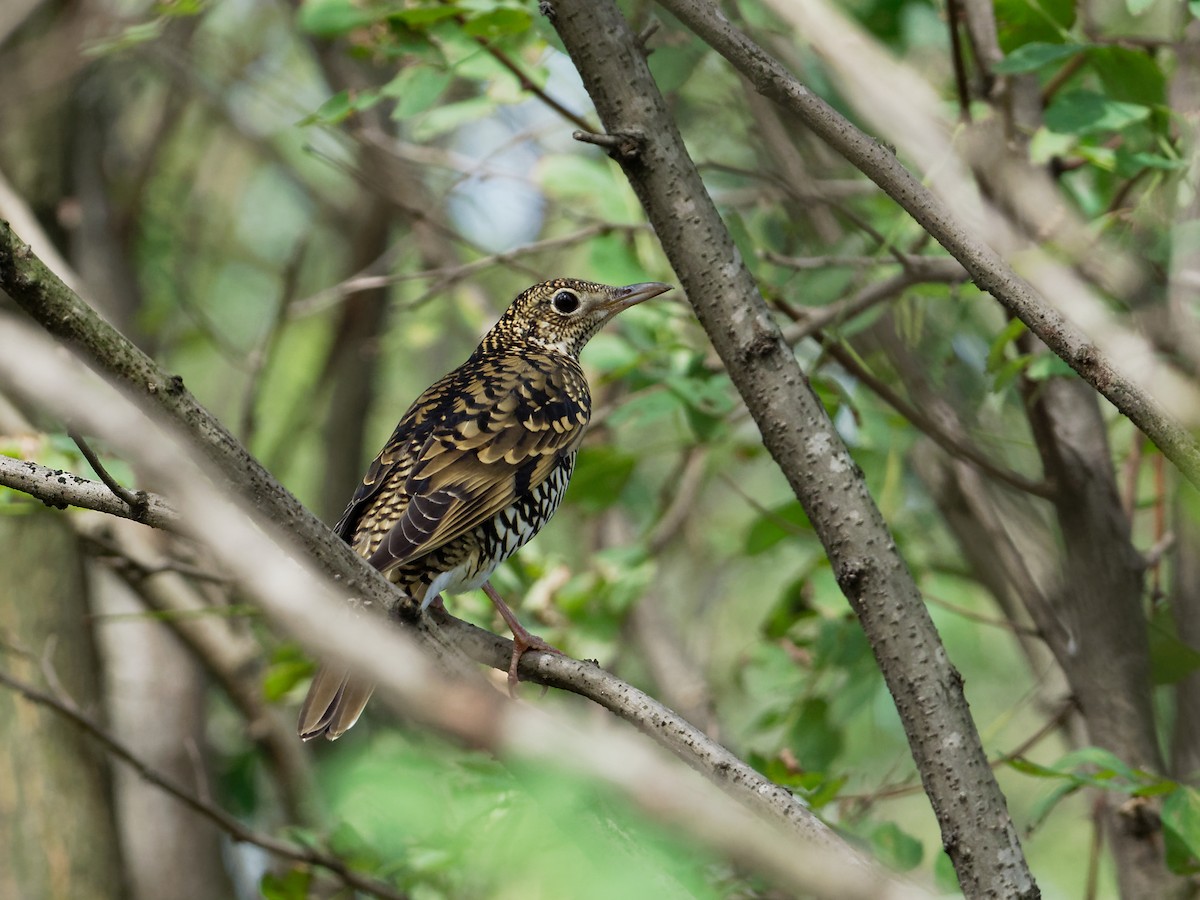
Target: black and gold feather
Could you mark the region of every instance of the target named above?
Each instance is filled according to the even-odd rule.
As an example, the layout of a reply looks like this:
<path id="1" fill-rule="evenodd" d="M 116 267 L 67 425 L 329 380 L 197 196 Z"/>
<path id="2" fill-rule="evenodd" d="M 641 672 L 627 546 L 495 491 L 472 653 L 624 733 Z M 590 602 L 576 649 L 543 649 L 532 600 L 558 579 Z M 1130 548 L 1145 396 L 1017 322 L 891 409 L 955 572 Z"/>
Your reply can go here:
<path id="1" fill-rule="evenodd" d="M 443 592 L 455 593 L 480 587 L 497 567 L 538 532 L 560 504 L 591 414 L 590 390 L 577 357 L 600 326 L 622 310 L 671 288 L 656 282 L 614 287 L 571 279 L 558 279 L 533 286 L 519 295 L 466 362 L 423 392 L 407 411 L 367 472 L 334 530 L 408 595 L 426 606 Z M 340 668 L 320 668 L 301 711 L 298 729 L 302 738 L 337 737 L 355 723 L 372 690 Z"/>

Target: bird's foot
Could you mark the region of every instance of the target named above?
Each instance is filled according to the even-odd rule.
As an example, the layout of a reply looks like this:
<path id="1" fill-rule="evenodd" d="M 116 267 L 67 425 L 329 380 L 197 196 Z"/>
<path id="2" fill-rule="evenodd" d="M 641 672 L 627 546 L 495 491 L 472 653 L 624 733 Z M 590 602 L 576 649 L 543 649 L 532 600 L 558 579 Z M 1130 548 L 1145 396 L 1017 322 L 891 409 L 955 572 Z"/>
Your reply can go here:
<path id="1" fill-rule="evenodd" d="M 518 670 L 521 657 L 528 651 L 552 652 L 562 655 L 562 651 L 552 646 L 536 635 L 529 632 L 517 619 L 515 615 L 489 582 L 484 582 L 483 589 L 512 633 L 514 647 L 508 671 L 508 679 L 509 695 L 515 698 L 519 679 Z"/>
<path id="2" fill-rule="evenodd" d="M 520 661 L 524 654 L 530 650 L 534 651 L 547 652 L 563 655 L 561 650 L 551 645 L 538 636 L 531 633 L 518 623 L 517 628 L 513 630 L 513 651 L 507 676 L 509 693 L 515 700 L 519 679 L 518 670 Z"/>

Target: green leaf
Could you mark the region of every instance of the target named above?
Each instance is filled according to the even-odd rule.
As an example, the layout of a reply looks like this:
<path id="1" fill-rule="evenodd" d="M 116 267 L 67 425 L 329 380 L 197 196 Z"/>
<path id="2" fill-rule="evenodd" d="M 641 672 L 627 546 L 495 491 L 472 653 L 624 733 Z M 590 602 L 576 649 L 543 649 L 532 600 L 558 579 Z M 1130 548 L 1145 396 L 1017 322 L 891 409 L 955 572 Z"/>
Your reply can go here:
<path id="1" fill-rule="evenodd" d="M 1074 779 L 1070 779 L 1055 786 L 1049 793 L 1034 804 L 1030 810 L 1030 820 L 1029 829 L 1033 830 L 1040 826 L 1054 809 L 1062 800 L 1078 791 L 1083 785 Z"/>
<path id="2" fill-rule="evenodd" d="M 153 9 L 154 14 L 165 17 L 176 18 L 197 15 L 204 11 L 208 0 L 164 0 L 154 4 Z"/>
<path id="3" fill-rule="evenodd" d="M 312 877 L 311 870 L 296 867 L 289 870 L 283 875 L 279 875 L 269 872 L 263 875 L 259 886 L 262 897 L 266 900 L 306 900 L 309 895 L 309 889 Z"/>
<path id="4" fill-rule="evenodd" d="M 571 501 L 592 512 L 598 512 L 613 505 L 632 475 L 636 464 L 635 458 L 610 446 L 584 447 L 578 455 L 568 494 Z"/>
<path id="5" fill-rule="evenodd" d="M 778 640 L 786 637 L 801 620 L 810 619 L 817 614 L 810 604 L 808 593 L 809 581 L 806 570 L 802 570 L 800 576 L 792 580 L 784 589 L 769 613 L 763 620 L 760 627 L 763 636 L 768 640 Z"/>
<path id="6" fill-rule="evenodd" d="M 1045 352 L 1035 355 L 1030 361 L 1024 372 L 1027 377 L 1035 381 L 1043 381 L 1053 377 L 1069 377 L 1075 374 L 1073 369 L 1056 354 L 1049 352 Z"/>
<path id="7" fill-rule="evenodd" d="M 994 71 L 999 74 L 1015 74 L 1031 72 L 1050 64 L 1077 55 L 1091 46 L 1086 44 L 1032 42 L 1019 47 L 994 66 Z"/>
<path id="8" fill-rule="evenodd" d="M 1126 7 L 1129 13 L 1133 16 L 1139 16 L 1154 6 L 1157 0 L 1126 0 Z"/>
<path id="9" fill-rule="evenodd" d="M 1022 757 L 1011 757 L 1004 761 L 1007 765 L 1020 773 L 1034 777 L 1047 778 L 1062 778 L 1063 774 L 1055 769 L 1039 764 Z"/>
<path id="10" fill-rule="evenodd" d="M 1065 774 L 1072 774 L 1098 786 L 1106 786 L 1104 783 L 1115 777 L 1121 778 L 1127 785 L 1138 781 L 1138 772 L 1110 751 L 1099 747 L 1084 747 L 1067 753 L 1056 762 L 1053 768 Z M 1084 767 L 1093 767 L 1096 771 L 1091 775 L 1080 775 L 1078 770 Z"/>
<path id="11" fill-rule="evenodd" d="M 1031 359 L 1030 355 L 1022 355 L 1015 358 L 1003 361 L 993 373 L 991 390 L 996 393 L 1001 393 L 1008 389 L 1013 382 L 1020 376 L 1028 365 Z"/>
<path id="12" fill-rule="evenodd" d="M 865 633 L 856 618 L 849 616 L 822 620 L 812 646 L 814 668 L 825 668 L 852 669 L 866 662 L 870 668 L 873 662 L 870 645 Z"/>
<path id="13" fill-rule="evenodd" d="M 1200 793 L 1190 786 L 1180 785 L 1163 803 L 1161 818 L 1165 840 L 1166 862 L 1171 871 L 1180 874 L 1193 874 L 1200 871 Z"/>
<path id="14" fill-rule="evenodd" d="M 1200 653 L 1179 639 L 1171 616 L 1168 610 L 1163 609 L 1156 612 L 1148 624 L 1148 634 L 1150 647 L 1153 683 L 1157 685 L 1172 684 L 1177 683 L 1190 674 L 1200 668 Z"/>
<path id="15" fill-rule="evenodd" d="M 329 836 L 328 843 L 331 850 L 346 863 L 356 869 L 370 871 L 377 869 L 382 861 L 377 851 L 368 843 L 357 829 L 346 821 L 340 821 Z"/>
<path id="16" fill-rule="evenodd" d="M 453 80 L 453 75 L 445 71 L 429 66 L 414 65 L 405 68 L 380 91 L 383 96 L 397 101 L 392 118 L 402 120 L 431 108 Z"/>
<path id="17" fill-rule="evenodd" d="M 891 868 L 899 872 L 906 872 L 914 869 L 920 864 L 923 857 L 923 845 L 921 841 L 905 832 L 893 822 L 884 822 L 875 828 L 870 834 L 870 842 L 876 856 Z"/>
<path id="18" fill-rule="evenodd" d="M 614 426 L 635 423 L 641 427 L 658 422 L 685 411 L 685 405 L 676 395 L 669 391 L 657 389 L 647 389 L 636 394 L 618 406 L 609 418 L 609 422 Z"/>
<path id="19" fill-rule="evenodd" d="M 488 97 L 480 96 L 453 103 L 437 106 L 422 115 L 413 129 L 413 137 L 419 141 L 427 141 L 452 131 L 460 126 L 487 116 L 495 110 L 495 104 Z"/>
<path id="20" fill-rule="evenodd" d="M 627 188 L 617 181 L 611 162 L 603 156 L 575 153 L 544 156 L 534 168 L 534 178 L 548 195 L 573 201 L 577 212 L 592 211 L 608 220 L 621 223 L 631 223 L 638 220 L 638 216 L 627 202 Z"/>
<path id="21" fill-rule="evenodd" d="M 1075 90 L 1058 95 L 1045 114 L 1045 124 L 1048 129 L 1061 133 L 1078 134 L 1117 131 L 1149 117 L 1151 110 L 1148 106 L 1113 100 L 1102 94 L 1085 90 Z"/>
<path id="22" fill-rule="evenodd" d="M 637 273 L 640 268 L 634 243 L 628 235 L 615 233 L 598 236 L 588 242 L 589 277 L 603 283 L 616 284 L 628 283 L 638 279 L 630 273 Z"/>
<path id="23" fill-rule="evenodd" d="M 298 14 L 298 23 L 301 30 L 322 38 L 330 39 L 342 36 L 351 31 L 369 24 L 379 19 L 382 15 L 378 9 L 364 8 L 364 5 L 353 0 L 304 0 Z"/>
<path id="24" fill-rule="evenodd" d="M 701 441 L 709 441 L 724 427 L 725 418 L 736 405 L 728 386 L 722 378 L 702 377 L 672 376 L 666 382 L 669 390 L 684 402 L 688 423 Z"/>
<path id="25" fill-rule="evenodd" d="M 1132 178 L 1145 169 L 1152 169 L 1162 171 L 1176 171 L 1186 168 L 1186 163 L 1183 159 L 1173 158 L 1150 152 L 1131 152 L 1123 147 L 1118 147 L 1115 152 L 1116 166 L 1115 170 L 1121 177 Z"/>
<path id="26" fill-rule="evenodd" d="M 1188 10 L 1193 17 L 1200 18 L 1200 0 L 1188 0 Z"/>
<path id="27" fill-rule="evenodd" d="M 990 373 L 999 370 L 1006 360 L 1006 350 L 1009 344 L 1013 342 L 1026 330 L 1023 321 L 1013 318 L 998 334 L 991 344 L 988 351 L 986 368 Z"/>
<path id="28" fill-rule="evenodd" d="M 262 688 L 264 697 L 270 702 L 277 702 L 283 699 L 301 681 L 312 673 L 314 668 L 312 664 L 304 661 L 296 660 L 290 660 L 273 664 L 269 666 L 263 676 Z"/>
<path id="29" fill-rule="evenodd" d="M 956 870 L 950 857 L 946 852 L 936 853 L 934 860 L 934 879 L 937 889 L 941 892 L 948 895 L 957 895 L 961 892 Z"/>
<path id="30" fill-rule="evenodd" d="M 388 18 L 392 21 L 402 23 L 416 29 L 439 22 L 459 15 L 462 11 L 461 7 L 455 4 L 448 3 L 443 5 L 414 7 L 393 11 Z"/>
<path id="31" fill-rule="evenodd" d="M 332 125 L 343 121 L 357 111 L 368 109 L 378 103 L 382 98 L 381 94 L 374 90 L 353 92 L 348 90 L 343 90 L 329 98 L 313 113 L 301 120 L 298 124 L 302 126 L 316 124 Z"/>
<path id="32" fill-rule="evenodd" d="M 698 41 L 689 41 L 681 43 L 656 47 L 647 61 L 659 89 L 664 94 L 669 94 L 679 89 L 694 75 L 701 60 L 709 51 L 708 45 Z"/>
<path id="33" fill-rule="evenodd" d="M 756 520 L 749 530 L 744 543 L 744 554 L 751 556 L 761 554 L 783 541 L 794 537 L 798 534 L 811 531 L 812 526 L 798 501 L 791 500 L 771 510 Z"/>
<path id="34" fill-rule="evenodd" d="M 464 26 L 464 31 L 472 36 L 487 37 L 497 37 L 522 33 L 529 30 L 532 24 L 532 17 L 528 10 L 520 8 L 505 7 L 495 9 L 469 19 Z"/>
<path id="35" fill-rule="evenodd" d="M 1007 53 L 1031 42 L 1061 43 L 1075 20 L 1075 0 L 1040 0 L 1036 3 L 1029 0 L 995 0 L 994 7 L 1001 47 Z"/>
<path id="36" fill-rule="evenodd" d="M 841 732 L 830 720 L 828 701 L 820 697 L 808 699 L 802 703 L 788 730 L 787 745 L 805 770 L 825 771 L 842 750 L 843 740 Z"/>
<path id="37" fill-rule="evenodd" d="M 1105 95 L 1114 100 L 1153 106 L 1166 103 L 1166 84 L 1164 72 L 1159 61 L 1143 51 L 1120 47 L 1096 47 L 1088 50 L 1088 62 L 1099 77 Z"/>
<path id="38" fill-rule="evenodd" d="M 624 335 L 615 330 L 601 332 L 589 342 L 584 357 L 588 370 L 601 375 L 619 375 L 629 371 L 639 364 L 643 356 Z M 613 411 L 615 415 L 623 406 L 623 404 Z M 610 280 L 605 283 L 617 283 Z"/>

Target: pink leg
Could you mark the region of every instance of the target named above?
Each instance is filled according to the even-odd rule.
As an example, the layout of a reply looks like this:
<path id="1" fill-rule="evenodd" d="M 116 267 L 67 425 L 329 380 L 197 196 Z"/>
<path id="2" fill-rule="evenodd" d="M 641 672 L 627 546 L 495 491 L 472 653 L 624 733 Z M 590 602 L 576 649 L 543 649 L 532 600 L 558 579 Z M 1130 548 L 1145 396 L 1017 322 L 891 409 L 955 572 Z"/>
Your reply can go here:
<path id="1" fill-rule="evenodd" d="M 558 649 L 550 645 L 539 637 L 532 634 L 520 624 L 515 615 L 489 582 L 484 583 L 482 588 L 512 633 L 514 647 L 508 673 L 509 694 L 515 697 L 516 687 L 518 683 L 518 668 L 521 657 L 528 650 L 561 653 Z"/>

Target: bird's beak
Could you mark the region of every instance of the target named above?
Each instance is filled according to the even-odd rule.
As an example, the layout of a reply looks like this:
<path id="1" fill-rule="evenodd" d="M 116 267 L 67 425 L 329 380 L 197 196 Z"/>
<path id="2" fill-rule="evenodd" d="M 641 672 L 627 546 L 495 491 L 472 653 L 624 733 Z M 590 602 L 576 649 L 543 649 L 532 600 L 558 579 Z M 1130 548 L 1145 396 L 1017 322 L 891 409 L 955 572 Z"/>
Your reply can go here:
<path id="1" fill-rule="evenodd" d="M 656 282 L 647 282 L 628 285 L 617 289 L 605 303 L 606 309 L 614 314 L 673 289 L 672 285 Z"/>

